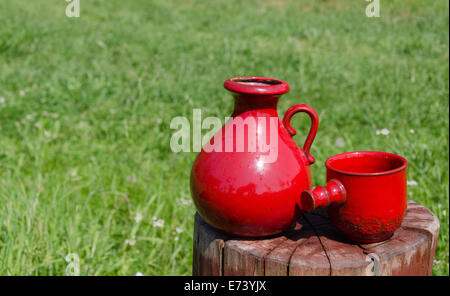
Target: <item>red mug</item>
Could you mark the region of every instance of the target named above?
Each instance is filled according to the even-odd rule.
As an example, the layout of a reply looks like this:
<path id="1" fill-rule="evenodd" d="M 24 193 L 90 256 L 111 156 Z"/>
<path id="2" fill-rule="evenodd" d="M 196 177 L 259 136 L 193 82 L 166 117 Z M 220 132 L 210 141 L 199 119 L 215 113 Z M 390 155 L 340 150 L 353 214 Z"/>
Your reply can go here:
<path id="1" fill-rule="evenodd" d="M 363 151 L 345 153 L 333 156 L 327 159 L 325 163 L 327 170 L 327 185 L 314 187 L 310 190 L 303 191 L 301 195 L 301 203 L 303 210 L 309 212 L 320 207 L 328 207 L 328 213 L 331 221 L 338 230 L 350 240 L 362 243 L 373 243 L 388 239 L 401 224 L 407 205 L 407 160 L 400 156 L 385 152 Z"/>

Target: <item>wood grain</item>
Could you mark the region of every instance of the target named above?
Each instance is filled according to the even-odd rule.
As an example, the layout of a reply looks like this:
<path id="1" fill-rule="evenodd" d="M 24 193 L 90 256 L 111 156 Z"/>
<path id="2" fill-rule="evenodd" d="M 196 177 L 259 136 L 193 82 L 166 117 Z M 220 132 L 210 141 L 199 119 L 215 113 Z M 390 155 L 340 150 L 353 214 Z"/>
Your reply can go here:
<path id="1" fill-rule="evenodd" d="M 319 210 L 312 214 L 304 214 L 297 223 L 283 234 L 263 239 L 244 239 L 227 236 L 213 229 L 196 214 L 195 218 L 193 275 L 253 275 L 257 276 L 268 275 L 282 276 L 321 275 L 326 276 L 333 275 L 430 275 L 439 231 L 439 222 L 436 216 L 424 207 L 412 201 L 408 201 L 408 207 L 402 225 L 389 240 L 372 244 L 359 244 L 346 240 L 334 227 L 329 221 L 326 211 Z"/>

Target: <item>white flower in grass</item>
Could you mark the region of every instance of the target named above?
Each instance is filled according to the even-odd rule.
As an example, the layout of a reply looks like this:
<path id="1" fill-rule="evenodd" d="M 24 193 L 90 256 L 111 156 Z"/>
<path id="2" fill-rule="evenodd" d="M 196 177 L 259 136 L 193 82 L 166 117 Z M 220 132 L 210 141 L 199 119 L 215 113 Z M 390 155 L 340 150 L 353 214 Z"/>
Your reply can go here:
<path id="1" fill-rule="evenodd" d="M 416 186 L 419 184 L 414 180 L 409 180 L 408 182 L 407 180 L 407 185 L 412 186 Z"/>
<path id="2" fill-rule="evenodd" d="M 125 242 L 125 244 L 127 244 L 131 246 L 134 246 L 136 243 L 135 235 L 132 235 L 130 239 L 126 239 Z"/>
<path id="3" fill-rule="evenodd" d="M 134 246 L 136 244 L 136 240 L 134 239 L 127 239 L 126 238 L 125 243 L 131 246 Z"/>
<path id="4" fill-rule="evenodd" d="M 130 182 L 135 183 L 137 182 L 137 179 L 135 174 L 134 174 L 127 176 L 127 180 Z"/>
<path id="5" fill-rule="evenodd" d="M 380 130 L 379 130 L 376 131 L 377 136 L 378 135 L 385 135 L 385 136 L 389 135 L 390 131 L 388 129 L 384 128 Z"/>
<path id="6" fill-rule="evenodd" d="M 446 210 L 443 210 L 442 213 L 443 216 L 446 216 L 447 214 Z"/>
<path id="7" fill-rule="evenodd" d="M 158 228 L 163 228 L 164 226 L 164 222 L 166 222 L 162 219 L 157 219 L 153 221 L 153 227 Z"/>
<path id="8" fill-rule="evenodd" d="M 179 239 L 179 237 L 177 236 L 173 239 L 176 241 L 180 240 Z"/>
<path id="9" fill-rule="evenodd" d="M 44 130 L 44 136 L 48 138 L 52 137 L 52 135 L 50 131 Z"/>
<path id="10" fill-rule="evenodd" d="M 177 227 L 176 229 L 176 233 L 182 233 L 184 230 L 181 228 Z"/>
<path id="11" fill-rule="evenodd" d="M 192 203 L 193 202 L 189 199 L 180 198 L 180 203 L 183 205 L 188 205 Z"/>
<path id="12" fill-rule="evenodd" d="M 345 146 L 344 139 L 340 137 L 336 139 L 335 144 L 337 146 L 341 148 L 343 148 Z"/>
<path id="13" fill-rule="evenodd" d="M 97 43 L 98 46 L 102 48 L 106 48 L 106 47 L 105 43 L 101 40 L 98 40 Z"/>
<path id="14" fill-rule="evenodd" d="M 78 177 L 78 171 L 77 173 L 78 169 L 77 168 L 73 168 L 75 169 L 70 170 L 70 175 L 73 179 L 74 178 Z"/>
<path id="15" fill-rule="evenodd" d="M 0 97 L 0 104 L 5 104 L 5 98 L 4 97 Z"/>
<path id="16" fill-rule="evenodd" d="M 409 131 L 412 135 L 413 134 L 415 133 L 414 129 L 410 129 Z"/>
<path id="17" fill-rule="evenodd" d="M 438 204 L 438 208 L 441 209 L 442 208 L 442 204 Z"/>
<path id="18" fill-rule="evenodd" d="M 442 262 L 439 260 L 433 260 L 433 263 L 436 265 L 438 265 Z"/>
<path id="19" fill-rule="evenodd" d="M 19 92 L 19 96 L 21 96 L 21 97 L 25 95 L 25 91 L 24 90 L 20 90 Z"/>
<path id="20" fill-rule="evenodd" d="M 139 272 L 137 272 L 135 276 L 143 276 L 143 273 Z"/>
<path id="21" fill-rule="evenodd" d="M 138 212 L 137 212 L 134 219 L 136 222 L 137 223 L 139 223 L 143 218 L 143 216 Z"/>

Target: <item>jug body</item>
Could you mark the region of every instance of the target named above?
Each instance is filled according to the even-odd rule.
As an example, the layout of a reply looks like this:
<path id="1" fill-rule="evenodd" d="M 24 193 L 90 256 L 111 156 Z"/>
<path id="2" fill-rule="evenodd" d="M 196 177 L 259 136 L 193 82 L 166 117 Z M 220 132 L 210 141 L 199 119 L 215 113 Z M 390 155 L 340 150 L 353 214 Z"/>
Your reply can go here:
<path id="1" fill-rule="evenodd" d="M 309 189 L 311 185 L 309 146 L 307 150 L 298 147 L 286 125 L 291 128 L 288 119 L 284 123 L 279 120 L 276 107 L 280 95 L 288 91 L 289 87 L 284 81 L 259 77 L 241 77 L 227 80 L 225 87 L 233 92 L 235 100 L 235 109 L 230 119 L 214 137 L 203 148 L 194 162 L 191 173 L 191 192 L 194 203 L 201 217 L 214 228 L 231 235 L 247 237 L 261 237 L 279 233 L 290 227 L 301 215 L 299 196 L 303 190 Z M 315 121 L 315 127 L 310 138 L 314 138 L 318 123 Z M 311 118 L 317 118 L 315 111 Z M 289 118 L 295 113 L 291 111 Z"/>

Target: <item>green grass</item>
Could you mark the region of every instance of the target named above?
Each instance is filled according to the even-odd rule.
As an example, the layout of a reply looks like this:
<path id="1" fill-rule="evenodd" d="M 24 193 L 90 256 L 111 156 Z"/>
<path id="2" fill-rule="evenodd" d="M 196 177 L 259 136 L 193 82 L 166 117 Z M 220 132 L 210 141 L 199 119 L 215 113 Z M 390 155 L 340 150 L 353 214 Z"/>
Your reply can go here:
<path id="1" fill-rule="evenodd" d="M 440 218 L 441 227 L 433 271 L 435 275 L 449 275 L 449 84 L 449 18 L 447 1 L 381 1 L 381 18 L 365 17 L 366 1 L 312 1 L 229 1 L 155 1 L 81 0 L 81 18 L 66 18 L 64 0 L 0 1 L 0 275 L 63 275 L 67 264 L 64 258 L 69 253 L 79 254 L 82 275 L 133 275 L 140 271 L 145 275 L 189 275 L 191 271 L 194 205 L 190 202 L 189 181 L 190 169 L 196 153 L 172 153 L 169 145 L 171 136 L 170 121 L 175 116 L 192 116 L 193 108 L 201 108 L 203 115 L 223 118 L 231 114 L 233 101 L 221 85 L 226 78 L 241 75 L 259 75 L 287 80 L 292 90 L 279 101 L 280 115 L 292 104 L 307 103 L 318 111 L 321 123 L 312 151 L 317 161 L 312 170 L 315 185 L 325 180 L 324 160 L 331 155 L 351 150 L 382 150 L 404 155 L 409 161 L 408 179 L 419 183 L 409 187 L 409 198 L 426 205 Z M 299 134 L 295 140 L 301 144 L 309 128 L 309 119 L 299 115 L 292 121 Z M 166 221 L 162 228 L 153 227 L 153 217 Z M 385 127 L 390 135 L 377 135 L 375 131 Z M 335 145 L 337 137 L 344 139 L 344 148 Z M 141 222 L 135 222 L 136 214 L 144 216 Z M 134 237 L 135 245 L 127 244 Z"/>

